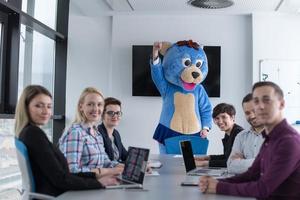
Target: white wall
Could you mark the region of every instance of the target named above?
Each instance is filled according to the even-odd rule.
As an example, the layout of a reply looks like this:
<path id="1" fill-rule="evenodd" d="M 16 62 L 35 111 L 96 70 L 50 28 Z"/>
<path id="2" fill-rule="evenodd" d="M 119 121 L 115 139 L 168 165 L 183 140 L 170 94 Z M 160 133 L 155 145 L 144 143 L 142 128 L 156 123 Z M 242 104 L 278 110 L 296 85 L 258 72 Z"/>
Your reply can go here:
<path id="1" fill-rule="evenodd" d="M 253 15 L 253 82 L 259 81 L 259 61 L 266 59 L 276 60 L 280 60 L 284 62 L 295 61 L 300 61 L 300 17 L 299 15 L 284 14 L 272 13 L 258 13 Z M 289 121 L 290 123 L 294 123 L 300 116 L 298 111 L 300 107 L 299 99 L 289 99 L 286 94 L 286 101 L 285 116 Z M 300 129 L 298 124 L 298 126 L 294 126 L 300 133 Z M 281 87 L 285 88 L 289 86 L 285 85 Z M 286 80 L 281 82 L 287 82 Z"/>
<path id="2" fill-rule="evenodd" d="M 259 60 L 263 59 L 296 60 L 300 60 L 300 20 L 300 16 L 298 15 L 285 14 L 271 13 L 257 13 L 253 15 L 253 83 L 259 81 Z"/>
<path id="3" fill-rule="evenodd" d="M 157 15 L 115 15 L 112 20 L 108 17 L 93 18 L 74 16 L 70 16 L 67 83 L 67 119 L 73 117 L 76 102 L 79 94 L 85 86 L 92 85 L 102 90 L 105 96 L 114 96 L 122 100 L 124 115 L 121 123 L 118 129 L 121 133 L 125 146 L 131 145 L 149 147 L 154 154 L 158 152 L 157 143 L 151 138 L 158 122 L 161 108 L 161 97 L 131 97 L 132 72 L 131 49 L 132 45 L 146 45 L 158 40 L 167 40 L 173 42 L 185 39 L 192 39 L 206 45 L 218 45 L 222 46 L 221 71 L 221 98 L 210 98 L 213 106 L 221 102 L 233 103 L 237 110 L 237 122 L 241 125 L 247 127 L 242 113 L 241 102 L 244 95 L 251 90 L 252 78 L 252 43 L 251 16 L 193 15 L 189 16 L 183 15 L 179 16 Z M 224 135 L 214 126 L 209 136 L 210 142 L 208 153 L 222 153 L 221 139 Z"/>
<path id="4" fill-rule="evenodd" d="M 67 65 L 67 75 L 66 98 L 66 112 L 67 126 L 74 118 L 77 101 L 81 92 L 85 87 L 92 86 L 97 87 L 105 95 L 107 94 L 111 79 L 109 75 L 110 74 L 111 40 L 111 27 L 112 17 L 103 17 L 93 18 L 75 15 L 70 15 L 69 20 L 68 54 Z"/>

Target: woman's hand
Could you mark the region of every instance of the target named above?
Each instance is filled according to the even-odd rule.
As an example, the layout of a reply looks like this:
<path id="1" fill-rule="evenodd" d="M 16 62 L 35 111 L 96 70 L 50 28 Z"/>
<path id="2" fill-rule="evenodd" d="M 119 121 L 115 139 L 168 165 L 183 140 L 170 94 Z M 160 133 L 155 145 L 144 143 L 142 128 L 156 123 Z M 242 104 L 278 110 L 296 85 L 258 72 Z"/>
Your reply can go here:
<path id="1" fill-rule="evenodd" d="M 118 183 L 118 182 L 115 176 L 104 176 L 100 178 L 99 177 L 98 182 L 99 182 L 104 186 L 117 185 Z"/>
<path id="2" fill-rule="evenodd" d="M 124 169 L 124 165 L 122 166 L 117 166 L 113 168 L 110 168 L 110 172 L 108 172 L 112 175 L 118 175 L 122 174 L 122 173 Z"/>
<path id="3" fill-rule="evenodd" d="M 209 161 L 205 160 L 201 161 L 197 161 L 197 159 L 195 162 L 197 167 L 207 167 L 209 165 Z"/>
<path id="4" fill-rule="evenodd" d="M 120 173 L 121 175 L 124 170 L 125 165 L 121 163 L 118 164 L 118 165 L 113 168 L 114 170 L 115 168 L 115 172 L 118 173 L 118 176 Z"/>
<path id="5" fill-rule="evenodd" d="M 148 174 L 152 174 L 152 168 L 148 166 L 147 165 L 146 172 Z"/>
<path id="6" fill-rule="evenodd" d="M 196 157 L 194 158 L 196 162 L 197 161 L 206 161 L 210 160 L 210 157 L 208 156 L 202 156 L 200 157 Z"/>
<path id="7" fill-rule="evenodd" d="M 199 167 L 205 167 L 209 165 L 209 163 L 210 157 L 208 156 L 204 156 L 200 157 L 196 157 L 194 158 L 196 166 Z"/>
<path id="8" fill-rule="evenodd" d="M 112 168 L 106 168 L 96 169 L 99 170 L 98 173 L 96 171 L 96 176 L 98 179 L 103 177 L 106 176 L 117 176 L 121 174 L 122 174 L 122 173 L 124 169 L 124 165 L 117 165 L 116 167 Z"/>

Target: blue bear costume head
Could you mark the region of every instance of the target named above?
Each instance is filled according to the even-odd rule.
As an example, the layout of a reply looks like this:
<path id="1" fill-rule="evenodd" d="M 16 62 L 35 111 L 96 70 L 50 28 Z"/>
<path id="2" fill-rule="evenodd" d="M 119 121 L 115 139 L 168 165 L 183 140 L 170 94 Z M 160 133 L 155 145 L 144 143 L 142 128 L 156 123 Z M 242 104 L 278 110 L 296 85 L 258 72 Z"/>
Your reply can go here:
<path id="1" fill-rule="evenodd" d="M 195 89 L 206 77 L 208 72 L 208 64 L 206 55 L 203 49 L 196 43 L 191 40 L 187 41 L 180 41 L 176 43 L 169 47 L 165 53 L 162 64 L 165 78 L 169 82 L 182 88 L 187 91 L 191 91 Z"/>

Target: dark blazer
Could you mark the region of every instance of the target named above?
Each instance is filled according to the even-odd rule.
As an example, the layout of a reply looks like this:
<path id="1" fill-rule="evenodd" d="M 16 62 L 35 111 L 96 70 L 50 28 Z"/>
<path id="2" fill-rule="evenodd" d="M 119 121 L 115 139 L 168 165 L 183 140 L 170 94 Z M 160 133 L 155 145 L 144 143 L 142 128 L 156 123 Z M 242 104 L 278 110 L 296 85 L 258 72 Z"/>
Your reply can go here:
<path id="1" fill-rule="evenodd" d="M 98 126 L 98 130 L 102 135 L 104 143 L 105 150 L 110 160 L 114 160 L 114 153 L 112 145 L 112 141 L 110 139 L 106 129 L 103 123 L 102 124 Z M 118 149 L 119 153 L 119 158 L 116 160 L 119 162 L 125 162 L 127 158 L 128 154 L 128 153 L 124 146 L 123 146 L 119 132 L 115 129 L 114 128 L 113 134 L 114 138 L 114 142 Z"/>
<path id="2" fill-rule="evenodd" d="M 209 166 L 210 167 L 227 167 L 227 161 L 230 155 L 235 138 L 236 137 L 238 133 L 240 133 L 243 129 L 242 127 L 236 124 L 234 124 L 233 128 L 230 134 L 230 135 L 225 134 L 225 136 L 222 140 L 223 146 L 223 152 L 225 152 L 221 155 L 210 155 Z"/>
<path id="3" fill-rule="evenodd" d="M 38 127 L 34 125 L 29 124 L 22 130 L 18 138 L 24 143 L 28 150 L 29 158 L 35 182 L 36 192 L 53 196 L 57 196 L 68 190 L 81 190 L 103 188 L 103 187 L 97 180 L 94 173 L 90 173 L 92 172 L 74 174 L 70 173 L 66 159 L 59 149 L 50 142 L 47 137 L 43 130 Z"/>

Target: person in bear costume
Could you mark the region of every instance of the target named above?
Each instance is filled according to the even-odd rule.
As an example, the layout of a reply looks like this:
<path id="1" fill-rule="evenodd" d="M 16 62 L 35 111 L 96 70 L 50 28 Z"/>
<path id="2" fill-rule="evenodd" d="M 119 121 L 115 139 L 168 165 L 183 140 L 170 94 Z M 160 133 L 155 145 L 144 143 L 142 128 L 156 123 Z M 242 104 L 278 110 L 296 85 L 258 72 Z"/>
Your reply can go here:
<path id="1" fill-rule="evenodd" d="M 208 71 L 208 64 L 206 55 L 203 49 L 195 42 L 190 40 L 186 41 L 180 41 L 174 44 L 163 42 L 154 42 L 153 49 L 152 62 L 150 62 L 152 79 L 160 93 L 163 99 L 163 104 L 159 122 L 159 123 L 152 138 L 159 142 L 160 153 L 165 153 L 164 139 L 177 136 L 184 134 L 186 135 L 206 137 L 211 127 L 212 117 L 212 108 L 207 93 L 200 83 L 206 78 Z M 159 54 L 163 55 L 163 59 L 160 59 Z"/>

